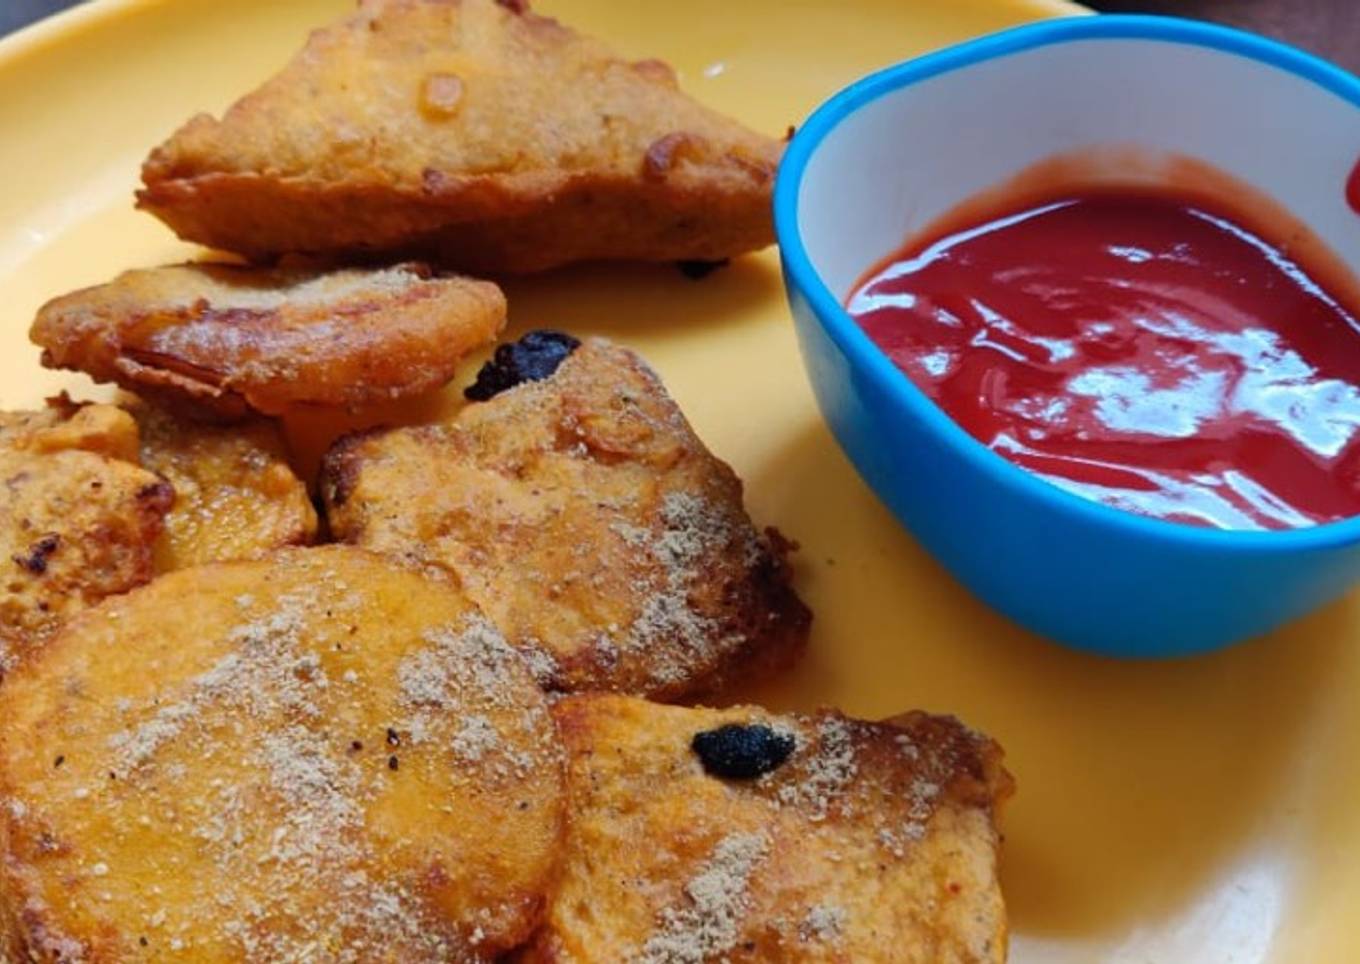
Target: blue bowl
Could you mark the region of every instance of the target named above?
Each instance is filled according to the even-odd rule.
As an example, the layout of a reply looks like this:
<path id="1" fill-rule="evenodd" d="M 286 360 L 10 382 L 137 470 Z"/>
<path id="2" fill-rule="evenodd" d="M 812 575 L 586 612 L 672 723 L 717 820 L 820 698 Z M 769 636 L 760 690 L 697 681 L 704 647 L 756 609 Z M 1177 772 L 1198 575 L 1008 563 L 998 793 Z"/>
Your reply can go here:
<path id="1" fill-rule="evenodd" d="M 1169 17 L 1100 16 L 1051 21 L 1011 30 L 888 68 L 850 86 L 817 110 L 793 138 L 775 189 L 775 217 L 786 286 L 806 367 L 822 413 L 857 469 L 906 528 L 982 600 L 1030 629 L 1077 648 L 1125 657 L 1166 657 L 1208 651 L 1268 630 L 1340 596 L 1360 578 L 1360 518 L 1290 531 L 1222 531 L 1141 517 L 1071 495 L 1012 464 L 972 438 L 928 399 L 865 335 L 842 305 L 860 275 L 933 218 L 1028 166 L 1073 150 L 1134 149 L 1153 161 L 1133 167 L 1155 180 L 1158 158 L 1196 157 L 1272 196 L 1360 275 L 1360 218 L 1343 203 L 1346 178 L 1360 154 L 1360 80 L 1312 56 L 1255 35 Z M 1131 176 L 1126 150 L 1110 168 L 1114 180 Z"/>

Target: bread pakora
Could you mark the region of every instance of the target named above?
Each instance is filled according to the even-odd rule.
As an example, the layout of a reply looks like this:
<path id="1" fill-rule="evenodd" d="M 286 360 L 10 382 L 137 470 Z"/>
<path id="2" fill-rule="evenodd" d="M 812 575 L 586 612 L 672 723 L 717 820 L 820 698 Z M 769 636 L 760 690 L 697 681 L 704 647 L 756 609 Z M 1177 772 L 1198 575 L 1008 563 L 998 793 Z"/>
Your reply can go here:
<path id="1" fill-rule="evenodd" d="M 154 573 L 153 550 L 175 495 L 169 483 L 123 458 L 136 456 L 139 430 L 130 415 L 109 405 L 75 405 L 63 396 L 42 411 L 0 413 L 0 567 L 0 676 L 6 675 L 26 654 L 42 645 L 70 615 L 106 596 L 127 591 L 149 580 Z"/>
<path id="2" fill-rule="evenodd" d="M 1003 961 L 1007 947 L 1005 912 L 996 874 L 996 813 L 1013 788 L 996 744 L 950 718 L 914 713 L 886 723 L 863 723 L 826 710 L 811 716 L 778 716 L 752 706 L 721 710 L 668 707 L 620 696 L 586 695 L 561 699 L 553 709 L 569 754 L 568 794 L 571 809 L 564 870 L 550 902 L 547 923 L 520 959 L 524 964 L 617 961 L 645 964 L 704 964 L 708 962 L 893 962 L 897 964 L 956 964 Z"/>
<path id="3" fill-rule="evenodd" d="M 141 464 L 172 483 L 177 498 L 166 520 L 165 531 L 156 546 L 156 569 L 164 572 L 212 562 L 251 558 L 284 546 L 310 543 L 316 536 L 317 516 L 304 485 L 288 464 L 283 434 L 275 422 L 259 418 L 223 427 L 184 419 L 150 403 L 130 404 L 140 430 Z"/>
<path id="4" fill-rule="evenodd" d="M 414 566 L 453 572 L 470 596 L 526 655 L 543 685 L 561 691 L 611 690 L 671 699 L 716 689 L 734 675 L 774 672 L 801 654 L 811 617 L 792 589 L 785 557 L 790 545 L 775 532 L 757 533 L 742 505 L 742 485 L 732 470 L 704 447 L 653 371 L 634 352 L 594 339 L 574 351 L 552 372 L 466 406 L 451 422 L 354 436 L 339 442 L 324 460 L 321 489 L 334 537 L 391 555 Z M 470 393 L 488 383 L 516 348 L 503 345 Z"/>
<path id="5" fill-rule="evenodd" d="M 782 145 L 704 107 L 680 92 L 673 70 L 659 60 L 624 61 L 603 44 L 506 0 L 363 0 L 358 13 L 316 33 L 283 72 L 232 106 L 220 121 L 200 114 L 149 156 L 138 204 L 170 225 L 181 237 L 260 260 L 288 252 L 333 255 L 410 254 L 474 272 L 527 272 L 585 259 L 719 260 L 772 243 L 771 189 Z"/>
<path id="6" fill-rule="evenodd" d="M 564 828 L 563 759 L 545 699 L 515 652 L 460 593 L 352 547 L 283 550 L 268 559 L 185 569 L 86 612 L 0 687 L 0 894 L 0 919 L 23 956 L 39 962 L 163 961 L 483 962 L 523 942 L 539 919 Z"/>
<path id="7" fill-rule="evenodd" d="M 236 418 L 250 411 L 277 416 L 297 405 L 359 406 L 437 389 L 451 379 L 462 355 L 491 341 L 505 324 L 506 302 L 495 284 L 459 277 L 435 277 L 418 264 L 368 270 L 253 269 L 217 264 L 190 264 L 125 272 L 110 283 L 74 292 L 49 302 L 39 312 L 29 336 L 43 348 L 43 365 L 84 371 L 97 381 L 114 382 L 143 395 Z"/>

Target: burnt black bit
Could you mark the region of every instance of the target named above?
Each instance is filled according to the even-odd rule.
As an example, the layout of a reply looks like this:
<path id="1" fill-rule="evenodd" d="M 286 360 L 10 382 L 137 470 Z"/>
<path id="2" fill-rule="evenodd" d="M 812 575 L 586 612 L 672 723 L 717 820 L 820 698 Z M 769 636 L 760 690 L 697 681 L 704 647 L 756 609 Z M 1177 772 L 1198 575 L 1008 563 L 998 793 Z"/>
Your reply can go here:
<path id="1" fill-rule="evenodd" d="M 795 135 L 797 128 L 793 125 L 788 125 L 784 139 L 787 142 L 791 142 Z"/>
<path id="2" fill-rule="evenodd" d="M 144 935 L 138 938 L 139 946 L 144 947 L 149 947 L 149 941 Z"/>
<path id="3" fill-rule="evenodd" d="M 784 763 L 796 748 L 796 741 L 790 734 L 780 733 L 762 724 L 728 724 L 716 729 L 696 734 L 691 743 L 692 749 L 699 757 L 707 773 L 714 776 L 737 779 L 752 779 L 771 772 Z"/>
<path id="4" fill-rule="evenodd" d="M 55 759 L 53 764 L 54 768 L 59 768 L 65 764 L 67 758 L 63 755 L 58 755 Z"/>
<path id="5" fill-rule="evenodd" d="M 698 260 L 684 260 L 676 262 L 676 266 L 685 277 L 691 280 L 701 280 L 716 271 L 725 267 L 730 263 L 728 258 L 714 261 Z"/>
<path id="6" fill-rule="evenodd" d="M 47 570 L 49 557 L 56 552 L 60 545 L 60 537 L 55 534 L 48 534 L 31 545 L 26 554 L 19 554 L 12 557 L 13 561 L 26 571 L 34 575 L 43 575 Z"/>
<path id="7" fill-rule="evenodd" d="M 536 330 L 526 334 L 517 341 L 498 347 L 492 359 L 482 366 L 474 383 L 465 390 L 465 398 L 474 401 L 486 401 L 507 390 L 528 381 L 539 381 L 551 377 L 564 360 L 580 345 L 579 340 L 565 333 L 551 330 Z"/>
<path id="8" fill-rule="evenodd" d="M 351 750 L 354 752 L 361 752 L 364 748 L 364 744 L 358 740 L 354 740 L 351 744 Z"/>
<path id="9" fill-rule="evenodd" d="M 399 760 L 397 756 L 393 755 L 388 757 L 388 768 L 392 771 L 397 771 L 399 768 Z"/>
<path id="10" fill-rule="evenodd" d="M 388 746 L 397 747 L 401 745 L 401 739 L 399 734 L 394 728 L 388 728 L 386 731 L 386 739 Z"/>

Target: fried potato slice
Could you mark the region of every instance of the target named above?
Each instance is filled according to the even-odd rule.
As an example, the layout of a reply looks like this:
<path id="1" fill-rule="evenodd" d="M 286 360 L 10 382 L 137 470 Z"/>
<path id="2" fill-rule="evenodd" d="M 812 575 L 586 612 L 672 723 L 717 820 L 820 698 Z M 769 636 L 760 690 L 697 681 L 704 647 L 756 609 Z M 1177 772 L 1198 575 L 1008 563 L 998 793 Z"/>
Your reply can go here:
<path id="1" fill-rule="evenodd" d="M 469 404 L 450 423 L 373 433 L 341 440 L 324 461 L 322 487 L 328 521 L 336 538 L 395 556 L 413 566 L 449 570 L 512 642 L 527 654 L 542 684 L 554 690 L 613 690 L 670 699 L 717 688 L 734 675 L 772 672 L 796 658 L 805 641 L 811 617 L 790 586 L 784 557 L 789 545 L 776 533 L 758 534 L 743 508 L 741 483 L 731 469 L 704 448 L 657 377 L 637 355 L 596 339 L 578 348 L 550 377 L 513 386 L 485 402 Z"/>
<path id="2" fill-rule="evenodd" d="M 913 713 L 889 723 L 862 723 L 828 710 L 812 716 L 777 716 L 754 706 L 720 710 L 667 707 L 618 695 L 565 697 L 553 709 L 569 754 L 568 794 L 571 802 L 566 864 L 549 907 L 547 922 L 520 961 L 533 962 L 629 961 L 638 964 L 865 961 L 924 964 L 1003 961 L 1006 953 L 1006 916 L 996 874 L 996 812 L 1013 787 L 996 744 L 949 718 Z"/>
<path id="3" fill-rule="evenodd" d="M 283 434 L 275 422 L 260 418 L 223 427 L 188 420 L 147 402 L 129 405 L 140 431 L 142 464 L 171 483 L 177 496 L 155 551 L 156 571 L 165 572 L 213 562 L 253 558 L 280 547 L 312 543 L 316 535 L 317 517 L 305 487 L 288 464 Z"/>
<path id="4" fill-rule="evenodd" d="M 0 412 L 0 449 L 21 450 L 38 454 L 69 450 L 83 450 L 134 463 L 138 462 L 139 438 L 136 422 L 128 413 L 113 405 L 73 402 L 66 394 L 50 399 L 44 410 Z"/>
<path id="5" fill-rule="evenodd" d="M 540 916 L 563 829 L 563 759 L 546 702 L 517 655 L 460 593 L 351 547 L 282 550 L 268 559 L 185 569 L 82 614 L 0 690 L 0 842 L 0 891 L 11 897 L 4 923 L 21 952 L 38 961 L 227 961 L 481 962 L 523 942 Z"/>
<path id="6" fill-rule="evenodd" d="M 0 565 L 5 573 L 0 581 L 0 675 L 5 675 L 29 653 L 42 646 L 68 617 L 105 597 L 127 591 L 153 578 L 153 549 L 174 498 L 173 488 L 157 476 L 133 464 L 80 449 L 46 452 L 0 446 Z"/>
<path id="7" fill-rule="evenodd" d="M 200 114 L 151 154 L 144 166 L 139 205 L 167 222 L 181 237 L 260 259 L 290 252 L 341 255 L 404 252 L 475 272 L 526 272 L 584 259 L 718 260 L 772 243 L 771 188 L 782 145 L 702 106 L 679 91 L 673 70 L 658 60 L 628 63 L 603 44 L 506 0 L 364 0 L 358 13 L 319 31 L 281 73 L 231 107 L 220 121 Z"/>
<path id="8" fill-rule="evenodd" d="M 436 278 L 417 265 L 323 273 L 297 269 L 252 269 L 226 265 L 188 264 L 125 272 L 110 283 L 74 292 L 49 302 L 39 312 L 29 336 L 43 348 L 43 365 L 84 371 L 99 382 L 115 382 L 138 393 L 236 418 L 253 411 L 276 416 L 297 405 L 359 406 L 437 389 L 451 378 L 462 355 L 491 341 L 505 324 L 505 298 L 494 284 L 460 277 Z"/>

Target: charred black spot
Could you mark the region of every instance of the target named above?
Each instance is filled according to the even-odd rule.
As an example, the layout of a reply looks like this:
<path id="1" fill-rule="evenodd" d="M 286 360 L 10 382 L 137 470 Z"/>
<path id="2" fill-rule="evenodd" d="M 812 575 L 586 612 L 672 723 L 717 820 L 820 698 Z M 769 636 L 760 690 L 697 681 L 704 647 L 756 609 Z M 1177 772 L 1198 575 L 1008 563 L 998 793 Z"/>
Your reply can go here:
<path id="1" fill-rule="evenodd" d="M 539 381 L 551 377 L 562 363 L 581 343 L 575 338 L 559 331 L 539 330 L 527 333 L 516 342 L 498 347 L 492 360 L 486 363 L 478 373 L 475 383 L 465 390 L 465 397 L 473 401 L 486 401 L 507 390 L 527 381 Z"/>
<path id="2" fill-rule="evenodd" d="M 30 546 L 27 553 L 14 555 L 12 560 L 26 571 L 34 575 L 43 575 L 47 569 L 49 557 L 55 553 L 60 545 L 60 537 L 55 534 L 48 534 Z"/>
<path id="3" fill-rule="evenodd" d="M 728 258 L 716 261 L 694 260 L 685 260 L 676 262 L 676 266 L 685 277 L 692 280 L 700 280 L 729 264 Z"/>
<path id="4" fill-rule="evenodd" d="M 710 775 L 739 779 L 752 779 L 773 771 L 785 762 L 795 749 L 796 743 L 791 735 L 777 732 L 762 724 L 729 724 L 716 729 L 695 734 L 691 746 Z"/>

